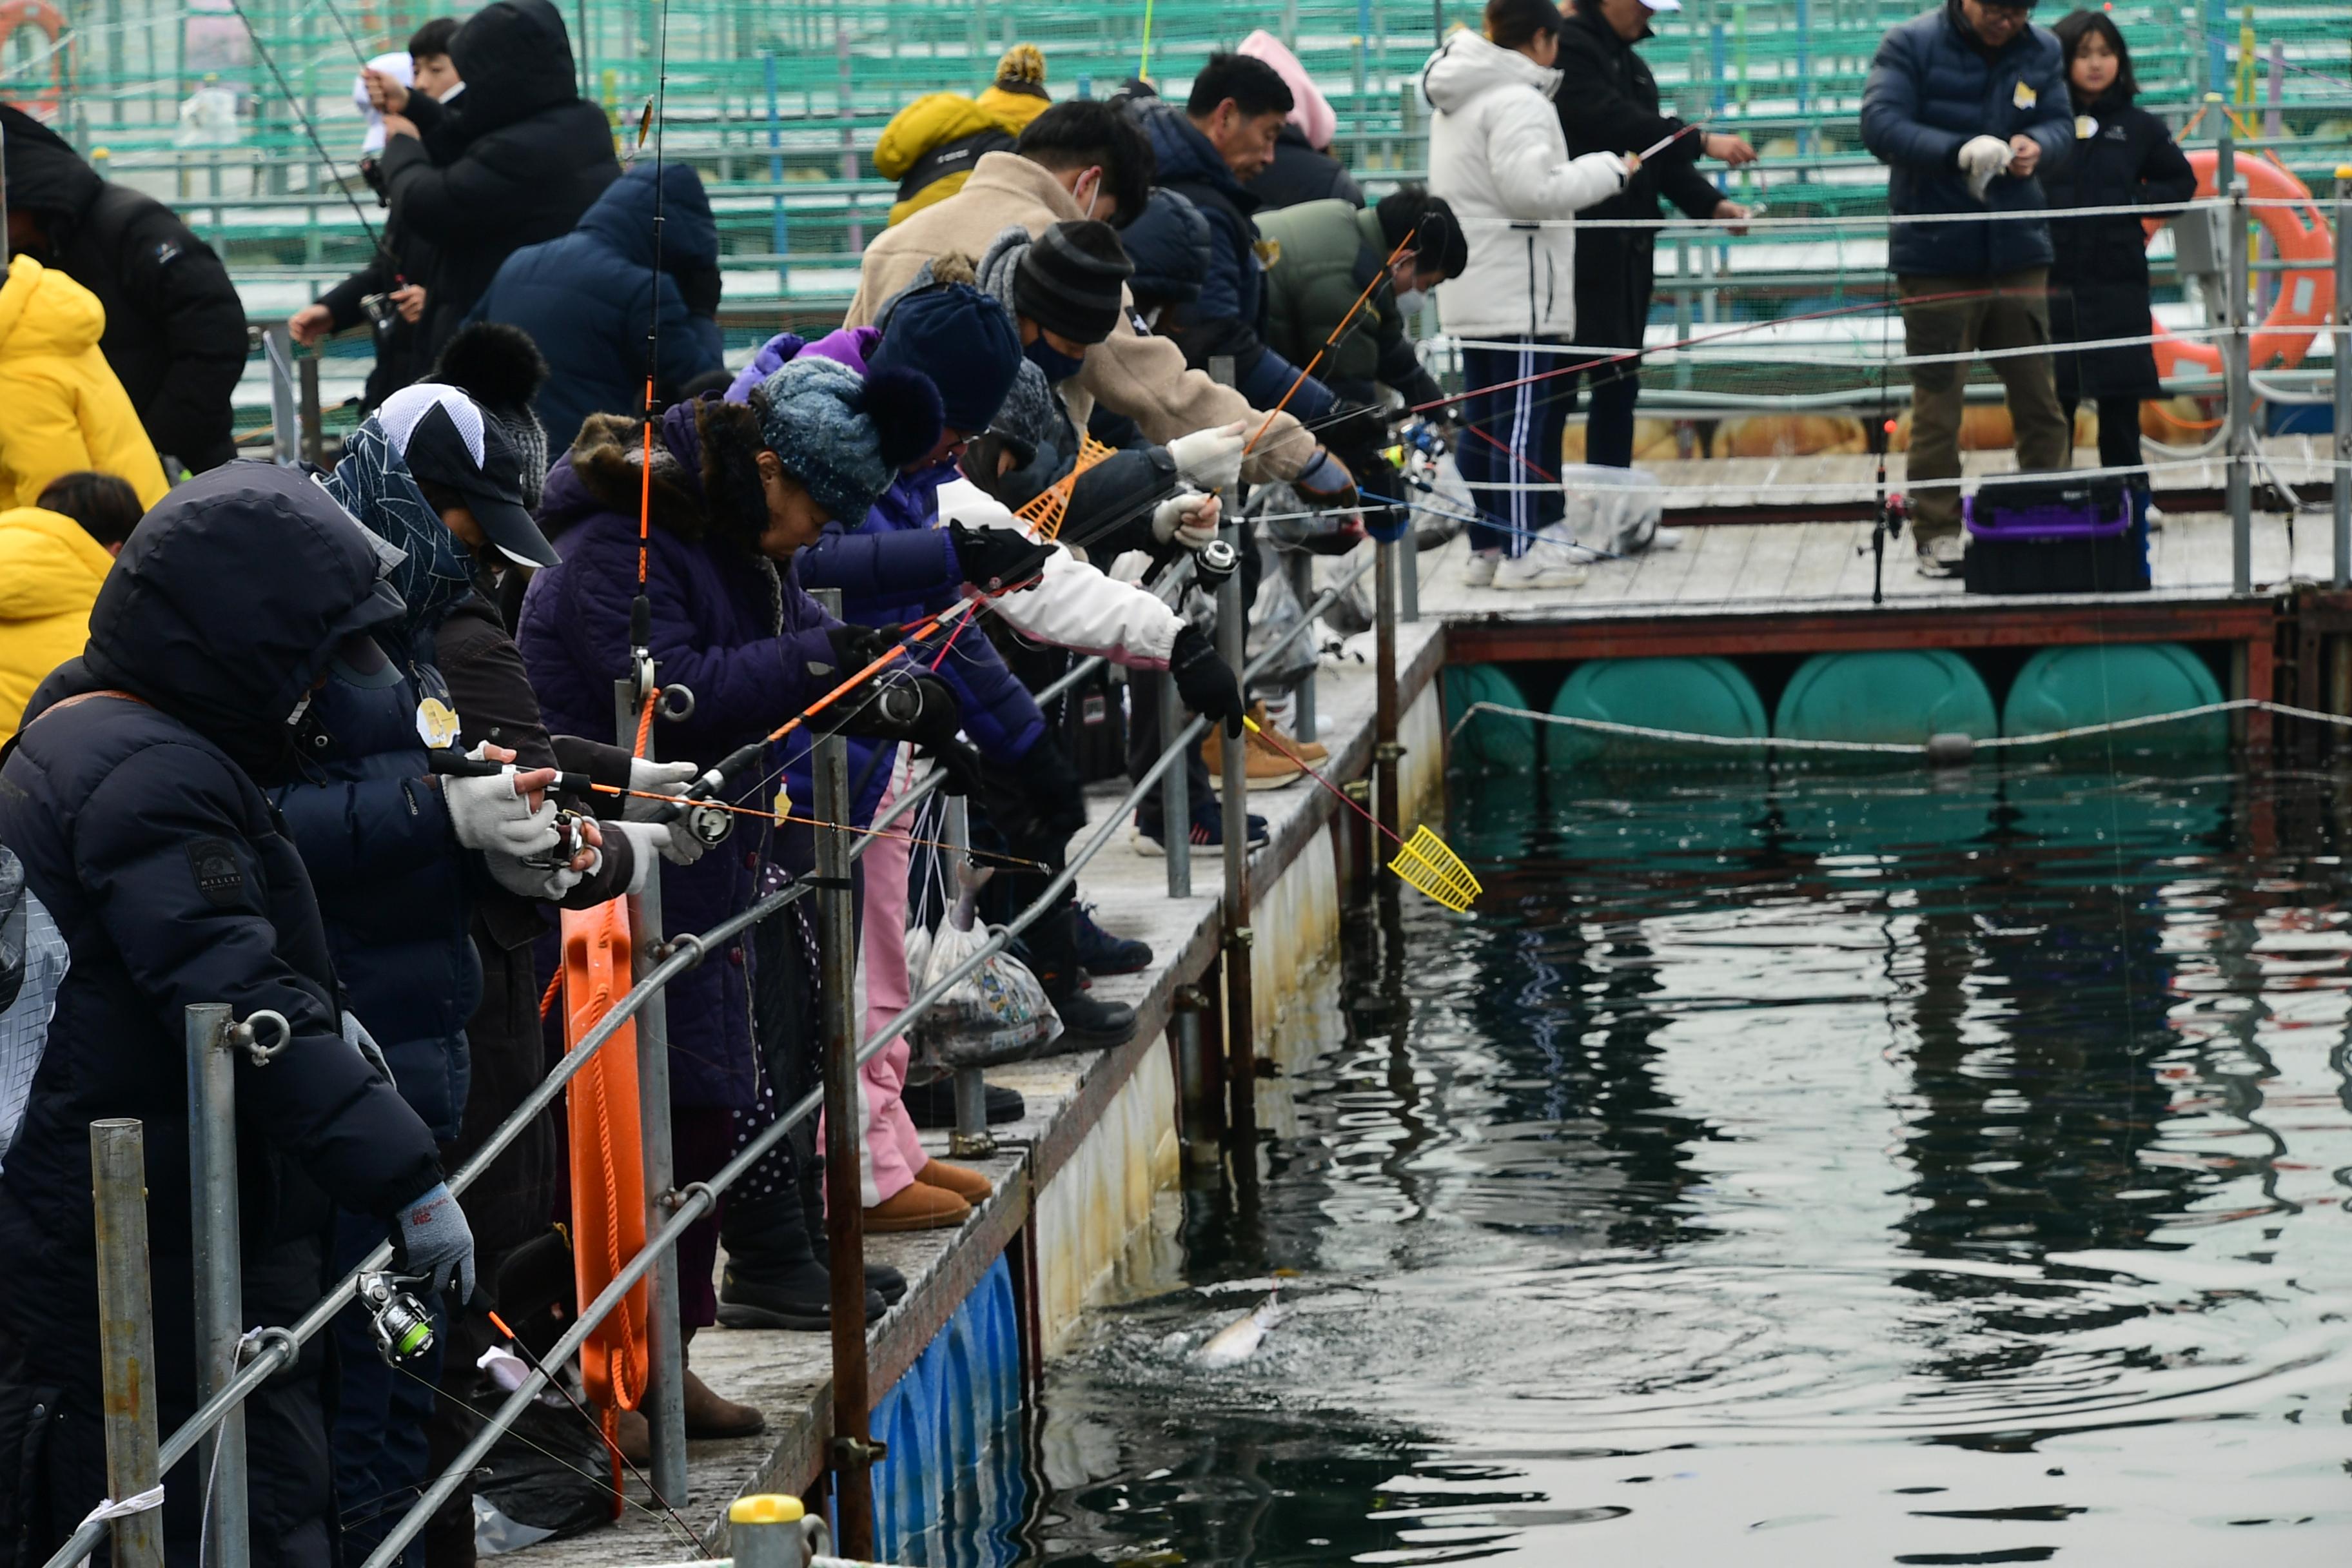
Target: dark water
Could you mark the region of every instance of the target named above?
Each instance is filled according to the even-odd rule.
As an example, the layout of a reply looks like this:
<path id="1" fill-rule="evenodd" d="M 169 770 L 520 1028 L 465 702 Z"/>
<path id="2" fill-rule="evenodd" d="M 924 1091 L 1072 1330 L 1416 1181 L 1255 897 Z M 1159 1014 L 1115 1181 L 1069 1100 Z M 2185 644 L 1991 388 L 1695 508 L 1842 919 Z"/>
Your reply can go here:
<path id="1" fill-rule="evenodd" d="M 2352 1561 L 2352 1240 L 2345 847 L 2352 787 L 2312 777 L 2126 779 L 1981 773 L 1958 783 L 1633 779 L 1614 793 L 1457 779 L 1451 837 L 1487 885 L 1477 916 L 1458 920 L 1412 896 L 1386 934 L 1369 918 L 1271 1102 L 1263 1204 L 1253 1215 L 1216 1194 L 1170 1199 L 1167 1262 L 1134 1304 L 1102 1310 L 1052 1374 L 1031 1458 L 1045 1486 L 1015 1533 L 1035 1563 L 1416 1563 L 1503 1558 L 1529 1563 L 2336 1564 Z M 1277 1269 L 1296 1314 L 1238 1367 L 1202 1369 L 1190 1347 L 1259 1300 Z"/>

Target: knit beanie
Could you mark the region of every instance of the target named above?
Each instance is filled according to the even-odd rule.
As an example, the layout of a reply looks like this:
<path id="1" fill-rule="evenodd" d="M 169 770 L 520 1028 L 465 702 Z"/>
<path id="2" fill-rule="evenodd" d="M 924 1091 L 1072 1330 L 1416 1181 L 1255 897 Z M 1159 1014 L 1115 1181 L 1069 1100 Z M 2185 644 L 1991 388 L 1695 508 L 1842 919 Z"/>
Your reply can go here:
<path id="1" fill-rule="evenodd" d="M 1013 284 L 1018 313 L 1074 342 L 1089 344 L 1105 341 L 1115 328 L 1123 307 L 1123 286 L 1134 269 L 1111 226 L 1097 219 L 1056 223 L 1039 235 L 1020 259 Z"/>
<path id="2" fill-rule="evenodd" d="M 466 394 L 507 437 L 520 459 L 523 506 L 536 513 L 550 465 L 548 434 L 533 410 L 533 403 L 551 370 L 528 332 L 509 323 L 478 321 L 459 330 L 442 349 L 426 380 L 456 387 Z"/>
<path id="3" fill-rule="evenodd" d="M 1006 49 L 997 63 L 993 85 L 1001 90 L 1041 98 L 1045 98 L 1045 63 L 1043 54 L 1034 45 L 1017 42 Z"/>
<path id="4" fill-rule="evenodd" d="M 942 430 L 941 401 L 930 380 L 903 368 L 862 375 L 836 361 L 805 354 L 783 365 L 767 379 L 755 400 L 763 443 L 833 519 L 853 525 L 860 521 L 902 468 L 935 447 Z"/>
<path id="5" fill-rule="evenodd" d="M 927 376 L 939 391 L 946 426 L 972 435 L 988 429 L 1024 359 L 1018 331 L 1011 317 L 997 301 L 969 284 L 960 283 L 903 293 L 887 306 L 877 321 L 883 338 L 866 360 L 870 374 L 902 369 Z"/>

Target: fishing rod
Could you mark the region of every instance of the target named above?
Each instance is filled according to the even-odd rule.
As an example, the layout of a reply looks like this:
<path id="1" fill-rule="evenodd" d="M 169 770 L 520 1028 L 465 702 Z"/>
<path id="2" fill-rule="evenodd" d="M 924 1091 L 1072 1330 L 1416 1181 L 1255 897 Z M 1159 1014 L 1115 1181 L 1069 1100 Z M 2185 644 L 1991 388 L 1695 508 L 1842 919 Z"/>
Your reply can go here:
<path id="1" fill-rule="evenodd" d="M 654 137 L 653 267 L 648 279 L 647 324 L 637 563 L 637 591 L 632 605 L 630 628 L 630 667 L 638 699 L 646 707 L 640 721 L 635 752 L 641 756 L 645 752 L 655 699 L 654 667 L 650 647 L 652 616 L 648 592 L 650 522 L 662 271 L 666 216 L 666 184 L 664 164 L 668 0 L 662 0 L 657 28 L 656 81 L 638 121 L 635 151 L 642 153 L 649 128 Z"/>
<path id="2" fill-rule="evenodd" d="M 1246 458 L 1306 381 L 1349 332 L 1356 318 L 1383 279 L 1391 275 L 1395 266 L 1412 247 L 1418 228 L 1409 230 L 1348 310 L 1306 366 L 1301 369 L 1285 394 L 1244 446 L 1243 455 Z"/>
<path id="3" fill-rule="evenodd" d="M 328 153 L 313 124 L 257 31 L 240 0 L 228 0 L 229 6 L 244 27 L 257 57 L 262 60 L 320 161 L 351 207 L 377 257 L 397 269 L 397 259 L 390 253 Z"/>

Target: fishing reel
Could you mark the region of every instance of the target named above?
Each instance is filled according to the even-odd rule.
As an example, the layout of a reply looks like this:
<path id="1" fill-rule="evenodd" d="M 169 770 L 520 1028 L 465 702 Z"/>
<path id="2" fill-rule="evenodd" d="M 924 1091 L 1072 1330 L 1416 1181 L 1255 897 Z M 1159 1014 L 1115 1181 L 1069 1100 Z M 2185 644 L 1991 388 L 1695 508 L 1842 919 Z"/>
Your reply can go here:
<path id="1" fill-rule="evenodd" d="M 534 869 L 552 871 L 568 868 L 583 846 L 580 826 L 581 814 L 567 808 L 558 808 L 553 824 L 557 837 L 555 844 L 542 855 L 522 858 L 520 863 Z"/>
<path id="2" fill-rule="evenodd" d="M 714 847 L 722 842 L 732 833 L 734 826 L 733 815 L 722 806 L 708 801 L 699 801 L 688 805 L 683 819 L 686 829 L 706 846 Z"/>
<path id="3" fill-rule="evenodd" d="M 1193 553 L 1195 581 L 1206 591 L 1214 592 L 1232 577 L 1240 565 L 1239 550 L 1229 541 L 1220 537 Z"/>
<path id="4" fill-rule="evenodd" d="M 360 1305 L 368 1313 L 380 1352 L 388 1364 L 399 1365 L 413 1363 L 429 1354 L 437 1343 L 437 1332 L 431 1314 L 408 1287 L 422 1282 L 417 1279 L 384 1271 L 362 1274 L 355 1289 Z"/>

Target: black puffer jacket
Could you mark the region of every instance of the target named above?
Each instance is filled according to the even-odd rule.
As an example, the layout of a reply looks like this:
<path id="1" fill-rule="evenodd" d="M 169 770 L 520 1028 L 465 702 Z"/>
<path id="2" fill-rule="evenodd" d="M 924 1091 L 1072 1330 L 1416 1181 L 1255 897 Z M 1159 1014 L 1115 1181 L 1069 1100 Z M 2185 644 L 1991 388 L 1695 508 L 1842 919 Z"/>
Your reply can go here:
<path id="1" fill-rule="evenodd" d="M 1261 211 L 1273 211 L 1315 200 L 1342 199 L 1360 208 L 1366 205 L 1360 187 L 1338 158 L 1314 148 L 1297 126 L 1286 121 L 1279 130 L 1274 155 L 1265 169 L 1244 187 L 1259 201 Z"/>
<path id="2" fill-rule="evenodd" d="M 236 290 L 216 255 L 161 203 L 130 187 L 103 181 L 60 137 L 12 107 L 0 106 L 6 143 L 7 204 L 38 216 L 47 235 L 46 253 L 35 257 L 59 268 L 97 295 L 106 312 L 100 350 L 128 394 L 157 452 L 200 473 L 234 457 L 232 399 L 247 360 L 247 321 Z"/>
<path id="3" fill-rule="evenodd" d="M 2054 257 L 2050 274 L 2053 339 L 2083 342 L 2149 334 L 2151 321 L 2146 231 L 2140 217 L 2124 214 L 2050 220 Z M 2088 103 L 2077 103 L 2075 156 L 2043 183 L 2053 208 L 2141 205 L 2186 201 L 2195 195 L 2197 176 L 2162 121 L 2114 91 Z M 2079 352 L 2063 350 L 2053 356 L 2061 398 L 2162 395 L 2151 346 L 2139 344 Z"/>
<path id="4" fill-rule="evenodd" d="M 375 550 L 329 497 L 295 471 L 238 463 L 183 485 L 148 515 L 98 596 L 87 651 L 42 684 L 0 771 L 0 829 L 71 952 L 20 1131 L 0 1172 L 0 1528 L 19 1561 L 38 1561 L 105 1492 L 88 1124 L 100 1117 L 135 1117 L 144 1123 L 159 1417 L 168 1432 L 193 1410 L 194 1378 L 184 1006 L 225 1002 L 240 1019 L 271 1008 L 289 1021 L 293 1039 L 268 1065 L 236 1064 L 245 1321 L 287 1324 L 320 1294 L 330 1202 L 387 1218 L 441 1178 L 432 1138 L 416 1116 L 341 1036 L 336 979 L 310 881 L 256 779 L 272 777 L 291 742 L 288 719 L 341 637 L 397 616 L 399 599 L 378 585 Z M 332 1560 L 332 1508 L 316 1347 L 247 1409 L 255 1487 L 255 1562 L 322 1568 Z M 166 1501 L 165 1530 L 173 1561 L 196 1555 L 196 1492 L 191 1486 Z"/>
<path id="5" fill-rule="evenodd" d="M 577 96 L 573 58 L 561 16 L 548 0 L 494 0 L 458 30 L 451 55 L 467 85 L 464 93 L 446 108 L 423 94 L 411 94 L 407 111 L 424 139 L 394 137 L 380 163 L 394 217 L 403 230 L 434 246 L 425 316 L 420 322 L 416 363 L 429 364 L 514 250 L 568 234 L 619 172 L 604 111 Z M 427 147 L 457 149 L 446 162 L 437 164 Z"/>

